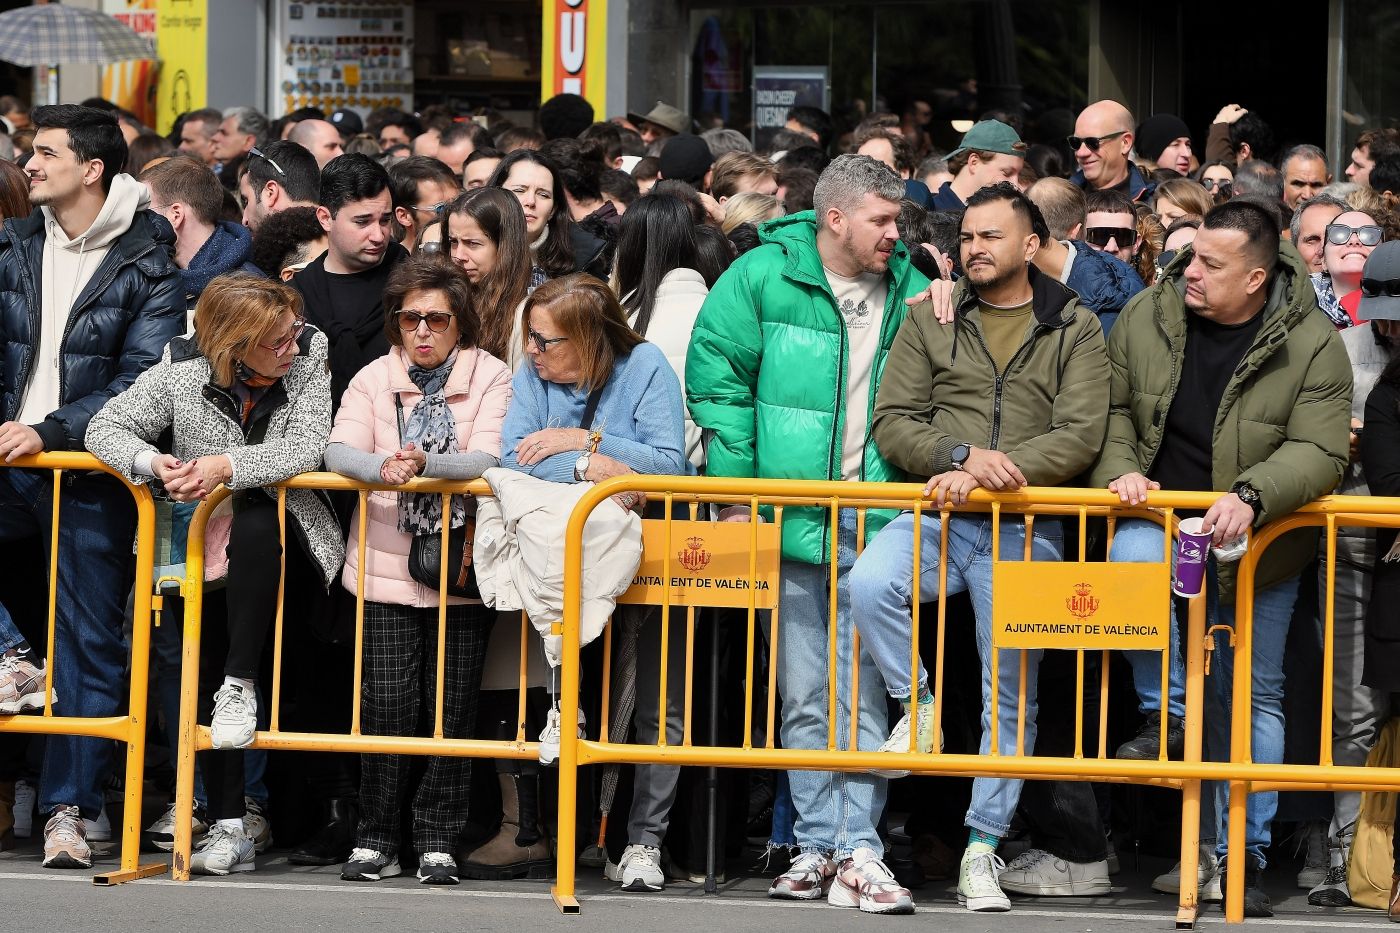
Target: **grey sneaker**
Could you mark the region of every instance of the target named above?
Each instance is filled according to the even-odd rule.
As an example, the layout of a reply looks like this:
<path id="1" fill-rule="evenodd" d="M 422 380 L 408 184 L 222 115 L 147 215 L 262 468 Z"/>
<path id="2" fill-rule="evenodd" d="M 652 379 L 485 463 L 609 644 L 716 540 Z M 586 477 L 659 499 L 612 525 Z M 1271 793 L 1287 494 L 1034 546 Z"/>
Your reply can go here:
<path id="1" fill-rule="evenodd" d="M 255 849 L 252 837 L 242 830 L 229 830 L 222 827 L 216 822 L 207 835 L 200 849 L 191 855 L 190 870 L 194 874 L 227 875 L 233 872 L 255 871 Z"/>
<path id="2" fill-rule="evenodd" d="M 1323 880 L 1308 893 L 1308 904 L 1315 906 L 1347 907 L 1352 903 L 1349 890 L 1347 865 L 1343 864 L 1332 864 Z"/>
<path id="3" fill-rule="evenodd" d="M 84 822 L 76 805 L 56 807 L 44 828 L 44 854 L 43 867 L 87 869 L 92 867 L 92 854 L 86 840 Z"/>
<path id="4" fill-rule="evenodd" d="M 214 749 L 244 748 L 252 744 L 256 728 L 256 699 L 253 693 L 236 684 L 226 684 L 215 693 L 211 730 L 211 744 Z"/>
<path id="5" fill-rule="evenodd" d="M 401 875 L 401 867 L 396 856 L 387 855 L 373 849 L 357 847 L 352 850 L 349 860 L 342 867 L 341 878 L 348 881 L 376 881 Z"/>
<path id="6" fill-rule="evenodd" d="M 24 780 L 16 780 L 15 785 L 13 811 L 13 833 L 16 838 L 30 838 L 33 831 L 33 824 L 37 801 L 37 787 L 33 782 Z"/>
<path id="7" fill-rule="evenodd" d="M 42 710 L 44 703 L 45 677 L 45 667 L 42 662 L 37 666 L 29 660 L 27 655 L 6 654 L 0 654 L 0 715 L 17 714 L 27 710 Z M 55 690 L 53 702 L 57 703 L 57 694 Z"/>
<path id="8" fill-rule="evenodd" d="M 106 842 L 112 840 L 112 826 L 105 805 L 96 820 L 84 820 L 86 840 L 97 842 Z"/>
<path id="9" fill-rule="evenodd" d="M 173 800 L 163 814 L 146 829 L 145 834 L 148 844 L 159 851 L 168 852 L 173 851 L 175 830 L 175 804 Z M 192 844 L 197 845 L 208 832 L 209 824 L 203 808 L 196 805 L 192 813 L 192 823 L 191 831 Z"/>
<path id="10" fill-rule="evenodd" d="M 256 851 L 259 855 L 266 851 L 272 844 L 273 840 L 269 822 L 266 816 L 263 803 L 250 797 L 245 797 L 245 815 L 243 819 L 245 831 L 253 838 Z"/>
<path id="11" fill-rule="evenodd" d="M 458 869 L 455 859 L 450 854 L 442 852 L 427 852 L 420 857 L 417 877 L 421 883 L 433 885 L 455 885 L 459 883 Z"/>
<path id="12" fill-rule="evenodd" d="M 1076 863 L 1061 859 L 1042 849 L 1032 848 L 1011 861 L 999 875 L 999 883 L 1004 892 L 1043 897 L 1064 896 L 1095 896 L 1109 893 L 1111 888 L 1106 860 L 1089 863 Z"/>
<path id="13" fill-rule="evenodd" d="M 661 852 L 659 848 L 640 844 L 631 844 L 626 847 L 619 863 L 621 890 L 638 893 L 661 891 L 665 885 L 665 876 L 660 865 Z"/>

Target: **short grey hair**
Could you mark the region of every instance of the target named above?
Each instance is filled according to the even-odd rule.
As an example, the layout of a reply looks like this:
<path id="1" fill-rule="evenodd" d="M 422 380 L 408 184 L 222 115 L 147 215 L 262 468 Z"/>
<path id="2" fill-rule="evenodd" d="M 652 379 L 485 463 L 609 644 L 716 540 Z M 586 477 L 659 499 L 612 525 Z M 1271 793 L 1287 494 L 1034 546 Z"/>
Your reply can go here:
<path id="1" fill-rule="evenodd" d="M 1278 162 L 1278 166 L 1281 172 L 1292 159 L 1303 159 L 1309 161 L 1320 161 L 1327 165 L 1327 158 L 1325 152 L 1320 148 L 1311 144 L 1298 144 L 1285 151 Z"/>
<path id="2" fill-rule="evenodd" d="M 1290 227 L 1292 240 L 1295 244 L 1301 236 L 1301 225 L 1304 212 L 1310 208 L 1320 206 L 1330 206 L 1335 208 L 1341 213 L 1353 210 L 1347 203 L 1339 198 L 1327 193 L 1322 193 L 1298 205 L 1294 212 L 1290 222 Z"/>
<path id="3" fill-rule="evenodd" d="M 834 159 L 820 175 L 813 193 L 813 205 L 819 227 L 825 225 L 826 214 L 833 209 L 848 213 L 852 212 L 868 193 L 897 204 L 904 198 L 905 183 L 885 164 L 865 155 L 845 154 Z"/>
<path id="4" fill-rule="evenodd" d="M 730 128 L 721 127 L 708 130 L 700 134 L 709 148 L 712 158 L 717 159 L 726 153 L 734 151 L 753 152 L 754 148 L 749 139 L 740 131 Z"/>
<path id="5" fill-rule="evenodd" d="M 0 160 L 15 162 L 16 150 L 11 137 L 3 133 L 0 133 Z"/>
<path id="6" fill-rule="evenodd" d="M 269 122 L 266 116 L 254 108 L 245 106 L 239 106 L 226 109 L 223 114 L 225 120 L 232 117 L 237 119 L 236 125 L 239 133 L 255 135 L 257 145 L 261 145 L 266 139 L 269 129 Z"/>

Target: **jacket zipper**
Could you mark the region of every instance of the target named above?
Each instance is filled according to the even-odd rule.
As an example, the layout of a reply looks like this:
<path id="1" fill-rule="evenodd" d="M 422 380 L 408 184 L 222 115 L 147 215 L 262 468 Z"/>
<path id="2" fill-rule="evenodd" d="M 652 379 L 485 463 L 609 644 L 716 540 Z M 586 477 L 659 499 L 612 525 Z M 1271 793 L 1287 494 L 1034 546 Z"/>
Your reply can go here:
<path id="1" fill-rule="evenodd" d="M 1006 378 L 1024 352 L 1039 336 L 1045 325 L 1036 324 L 1030 336 L 1013 355 L 1005 368 L 1005 372 L 997 372 L 996 363 L 979 329 L 974 329 L 978 342 L 992 365 L 993 370 L 996 374 L 994 382 L 994 404 L 989 449 L 996 450 L 999 439 L 1003 390 Z"/>

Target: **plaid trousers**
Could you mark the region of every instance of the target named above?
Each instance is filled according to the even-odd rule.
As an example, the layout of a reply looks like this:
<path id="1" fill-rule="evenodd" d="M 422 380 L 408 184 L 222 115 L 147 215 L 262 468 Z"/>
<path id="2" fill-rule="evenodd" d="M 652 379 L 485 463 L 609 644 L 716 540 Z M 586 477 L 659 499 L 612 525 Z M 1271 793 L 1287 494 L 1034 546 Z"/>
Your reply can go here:
<path id="1" fill-rule="evenodd" d="M 368 735 L 414 736 L 423 720 L 430 735 L 435 710 L 438 609 L 366 602 L 364 609 L 364 648 L 362 670 L 362 733 Z M 482 605 L 448 606 L 443 715 L 443 733 L 446 738 L 469 738 L 473 732 L 488 640 L 495 613 Z M 459 756 L 432 756 L 413 798 L 413 834 L 418 853 L 453 853 L 468 816 L 470 760 Z M 399 851 L 400 812 L 410 767 L 407 755 L 366 754 L 362 756 L 359 823 L 355 845 L 392 855 Z"/>

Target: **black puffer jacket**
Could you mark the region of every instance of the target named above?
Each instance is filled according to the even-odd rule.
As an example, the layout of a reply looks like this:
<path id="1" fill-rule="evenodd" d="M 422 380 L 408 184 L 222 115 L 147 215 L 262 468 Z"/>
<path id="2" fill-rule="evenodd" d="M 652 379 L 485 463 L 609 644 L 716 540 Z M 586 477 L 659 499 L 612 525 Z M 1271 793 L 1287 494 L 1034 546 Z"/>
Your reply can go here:
<path id="1" fill-rule="evenodd" d="M 74 304 L 65 326 L 60 364 L 60 407 L 36 427 L 46 450 L 83 450 L 88 421 L 107 401 L 130 385 L 141 373 L 159 361 L 166 345 L 185 330 L 185 300 L 173 258 L 174 234 L 167 221 L 150 211 L 138 210 L 129 229 L 118 237 Z M 46 233 L 41 209 L 24 218 L 10 218 L 0 225 L 0 381 L 0 422 L 17 418 L 37 351 L 41 311 L 40 288 Z"/>

